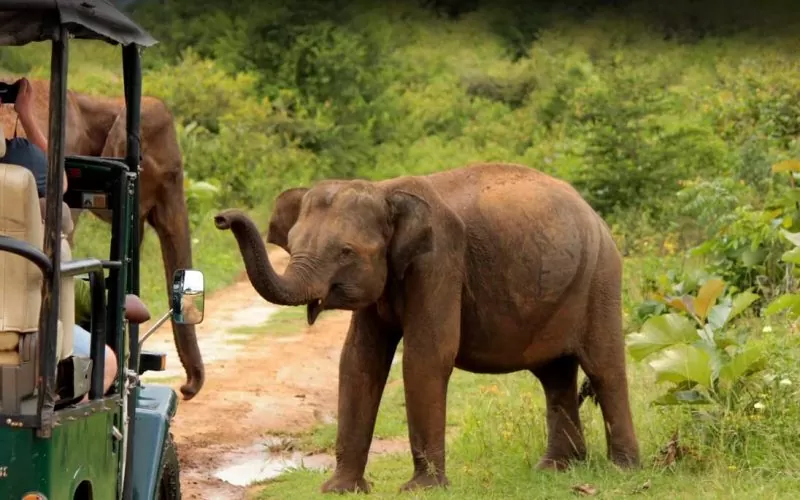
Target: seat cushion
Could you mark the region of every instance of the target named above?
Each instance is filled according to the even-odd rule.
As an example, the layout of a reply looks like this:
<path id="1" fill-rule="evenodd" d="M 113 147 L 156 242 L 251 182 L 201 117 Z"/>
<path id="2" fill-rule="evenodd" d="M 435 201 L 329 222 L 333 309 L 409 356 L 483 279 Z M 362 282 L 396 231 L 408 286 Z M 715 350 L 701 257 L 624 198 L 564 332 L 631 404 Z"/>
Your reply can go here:
<path id="1" fill-rule="evenodd" d="M 5 351 L 12 351 L 18 349 L 19 339 L 19 334 L 15 332 L 0 332 L 0 352 Z"/>
<path id="2" fill-rule="evenodd" d="M 22 257 L 6 252 L 0 252 L 0 332 L 13 332 L 24 333 L 37 331 L 41 299 L 42 273 L 35 264 Z M 43 243 L 43 227 L 34 176 L 27 169 L 14 165 L 0 164 L 0 235 L 7 236 L 26 242 L 41 250 Z"/>
<path id="3" fill-rule="evenodd" d="M 21 361 L 19 352 L 15 350 L 13 351 L 0 351 L 0 366 L 7 365 L 13 365 L 11 366 L 19 365 Z"/>
<path id="4" fill-rule="evenodd" d="M 18 348 L 20 335 L 37 331 L 41 301 L 42 274 L 36 265 L 24 258 L 7 252 L 0 252 L 0 351 L 3 355 L 0 359 L 0 365 L 18 362 Z M 0 235 L 12 237 L 30 244 L 41 250 L 43 239 L 43 230 L 35 180 L 30 171 L 16 165 L 0 164 Z"/>
<path id="5" fill-rule="evenodd" d="M 18 353 L 21 335 L 37 332 L 41 303 L 42 272 L 34 264 L 21 257 L 5 252 L 0 252 L 0 364 L 18 364 L 20 360 Z M 35 179 L 30 171 L 17 165 L 0 164 L 0 234 L 24 241 L 42 250 L 44 226 L 43 217 L 44 200 L 39 199 Z M 61 279 L 59 321 L 56 350 L 59 360 L 72 355 L 73 328 L 75 321 L 74 278 L 66 277 Z M 60 239 L 62 263 L 72 260 L 71 251 L 65 235 Z M 72 229 L 69 207 L 63 204 L 64 228 L 67 233 Z"/>

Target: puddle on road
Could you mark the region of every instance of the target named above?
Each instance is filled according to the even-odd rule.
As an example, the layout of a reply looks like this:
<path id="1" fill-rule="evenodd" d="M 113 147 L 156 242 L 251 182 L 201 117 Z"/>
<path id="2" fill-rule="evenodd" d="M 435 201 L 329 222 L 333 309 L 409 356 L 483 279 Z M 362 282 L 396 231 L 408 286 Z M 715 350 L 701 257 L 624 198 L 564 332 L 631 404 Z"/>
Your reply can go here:
<path id="1" fill-rule="evenodd" d="M 286 452 L 275 452 L 269 451 L 288 446 L 292 441 L 276 437 L 272 437 L 260 443 L 224 456 L 223 461 L 227 465 L 213 473 L 213 476 L 235 486 L 246 487 L 257 482 L 273 479 L 293 469 L 303 468 L 322 471 L 335 467 L 335 457 L 328 454 L 313 454 L 309 455 L 298 451 Z M 403 440 L 374 440 L 370 449 L 370 456 L 392 453 L 402 453 L 408 451 L 408 444 Z"/>
<path id="2" fill-rule="evenodd" d="M 289 453 L 273 453 L 268 450 L 285 442 L 278 438 L 272 438 L 263 442 L 226 455 L 223 460 L 228 465 L 216 471 L 213 476 L 235 486 L 245 487 L 255 482 L 273 479 L 284 473 L 297 468 L 323 470 L 335 465 L 335 457 L 325 454 L 308 455 L 297 451 Z"/>

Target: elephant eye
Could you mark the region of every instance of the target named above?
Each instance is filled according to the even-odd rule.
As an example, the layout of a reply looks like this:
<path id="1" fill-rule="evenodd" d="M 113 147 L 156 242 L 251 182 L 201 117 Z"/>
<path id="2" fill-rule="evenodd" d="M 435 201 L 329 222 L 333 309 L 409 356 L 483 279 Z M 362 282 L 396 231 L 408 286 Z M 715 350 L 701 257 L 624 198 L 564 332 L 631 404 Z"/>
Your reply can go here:
<path id="1" fill-rule="evenodd" d="M 355 252 L 352 247 L 346 246 L 345 246 L 341 248 L 341 254 L 343 257 L 347 257 L 351 256 L 355 254 Z"/>

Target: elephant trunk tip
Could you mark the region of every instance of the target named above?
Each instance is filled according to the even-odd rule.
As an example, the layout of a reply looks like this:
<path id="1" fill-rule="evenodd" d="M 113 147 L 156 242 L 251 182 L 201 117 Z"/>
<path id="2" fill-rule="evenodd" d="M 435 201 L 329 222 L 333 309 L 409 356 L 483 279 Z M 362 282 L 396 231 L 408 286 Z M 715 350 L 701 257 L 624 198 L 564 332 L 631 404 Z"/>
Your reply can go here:
<path id="1" fill-rule="evenodd" d="M 222 230 L 226 230 L 230 229 L 235 220 L 240 220 L 246 216 L 239 210 L 234 209 L 230 209 L 220 212 L 214 216 L 214 222 L 217 229 Z"/>
<path id="2" fill-rule="evenodd" d="M 202 371 L 198 374 L 189 376 L 185 384 L 180 387 L 181 392 L 185 401 L 188 401 L 194 398 L 200 391 L 204 384 L 204 375 Z"/>

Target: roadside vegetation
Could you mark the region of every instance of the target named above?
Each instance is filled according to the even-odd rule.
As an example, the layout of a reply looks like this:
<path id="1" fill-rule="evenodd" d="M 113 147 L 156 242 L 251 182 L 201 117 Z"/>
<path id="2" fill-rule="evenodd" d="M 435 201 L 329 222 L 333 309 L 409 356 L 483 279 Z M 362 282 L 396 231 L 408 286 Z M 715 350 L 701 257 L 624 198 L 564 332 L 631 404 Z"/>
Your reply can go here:
<path id="1" fill-rule="evenodd" d="M 624 309 L 634 416 L 644 462 L 641 472 L 620 473 L 607 462 L 600 410 L 588 401 L 581 409 L 590 455 L 588 462 L 560 475 L 531 470 L 546 446 L 542 389 L 532 375 L 478 376 L 457 371 L 450 386 L 448 456 L 451 491 L 420 494 L 423 498 L 560 498 L 572 494 L 614 498 L 642 493 L 655 498 L 686 497 L 700 491 L 703 498 L 786 498 L 800 486 L 800 367 L 798 264 L 800 259 L 800 83 L 798 20 L 790 2 L 695 3 L 678 0 L 658 10 L 649 2 L 628 2 L 618 10 L 596 7 L 490 7 L 487 2 L 272 2 L 144 2 L 134 14 L 162 43 L 146 52 L 145 93 L 164 98 L 175 114 L 187 175 L 195 265 L 205 273 L 210 290 L 228 284 L 243 268 L 232 237 L 215 229 L 210 216 L 221 207 L 247 208 L 264 228 L 273 197 L 282 189 L 330 177 L 379 179 L 408 174 L 422 174 L 481 160 L 525 163 L 573 183 L 608 222 L 625 257 Z M 74 43 L 69 87 L 101 95 L 121 92 L 120 68 L 110 52 Z M 375 433 L 382 438 L 407 437 L 400 365 L 394 367 Z M 312 498 L 326 474 L 298 470 L 261 488 L 260 498 Z M 367 468 L 377 494 L 393 495 L 411 471 L 410 456 L 376 458 Z M 158 238 L 148 229 L 143 253 L 143 292 L 149 303 L 166 305 Z M 45 46 L 0 51 L 0 69 L 18 74 L 47 76 Z M 76 253 L 96 251 L 107 227 L 86 215 L 78 231 Z M 336 424 L 321 426 L 299 440 L 310 449 L 332 449 Z M 287 313 L 282 329 L 302 320 Z"/>

